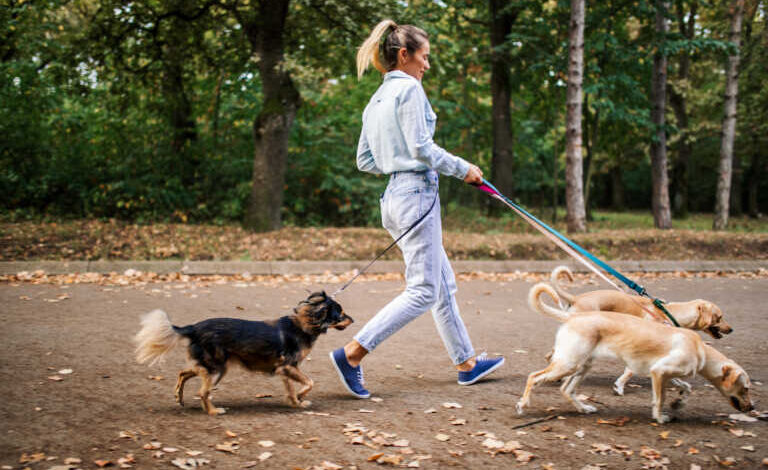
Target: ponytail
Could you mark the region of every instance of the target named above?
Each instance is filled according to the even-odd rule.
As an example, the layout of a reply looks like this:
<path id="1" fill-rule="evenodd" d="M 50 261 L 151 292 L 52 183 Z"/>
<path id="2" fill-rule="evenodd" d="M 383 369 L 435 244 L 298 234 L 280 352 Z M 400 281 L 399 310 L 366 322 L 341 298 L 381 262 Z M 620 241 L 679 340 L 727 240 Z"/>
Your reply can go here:
<path id="1" fill-rule="evenodd" d="M 375 68 L 383 74 L 397 67 L 397 53 L 404 46 L 408 52 L 412 53 L 421 48 L 428 39 L 427 33 L 420 28 L 410 25 L 398 26 L 392 19 L 385 19 L 377 24 L 369 36 L 359 48 L 356 59 L 358 78 L 359 80 L 372 62 Z M 383 64 L 380 54 L 380 45 L 381 39 L 386 33 L 386 37 L 383 44 Z"/>
<path id="2" fill-rule="evenodd" d="M 381 37 L 391 28 L 397 29 L 397 25 L 392 19 L 385 19 L 376 25 L 369 36 L 358 50 L 356 61 L 357 65 L 358 79 L 360 79 L 372 61 L 376 69 L 385 74 L 387 71 L 380 61 L 379 56 L 379 45 Z"/>

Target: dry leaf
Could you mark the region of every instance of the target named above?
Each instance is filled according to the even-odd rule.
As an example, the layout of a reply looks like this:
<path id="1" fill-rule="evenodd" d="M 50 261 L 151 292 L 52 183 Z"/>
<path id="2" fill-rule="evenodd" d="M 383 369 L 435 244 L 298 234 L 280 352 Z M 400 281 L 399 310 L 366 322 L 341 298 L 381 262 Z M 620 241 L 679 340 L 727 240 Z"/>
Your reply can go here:
<path id="1" fill-rule="evenodd" d="M 262 462 L 270 458 L 273 454 L 270 452 L 263 452 L 258 456 L 258 460 L 261 462 Z"/>
<path id="2" fill-rule="evenodd" d="M 659 437 L 666 440 L 669 436 L 671 431 L 664 431 L 660 433 L 659 432 Z"/>
<path id="3" fill-rule="evenodd" d="M 69 457 L 64 460 L 64 463 L 67 465 L 76 465 L 82 463 L 82 459 L 73 457 Z"/>
<path id="4" fill-rule="evenodd" d="M 427 414 L 437 413 L 437 410 L 434 408 L 430 408 L 426 410 L 425 409 L 424 413 Z"/>
<path id="5" fill-rule="evenodd" d="M 229 441 L 231 442 L 226 442 L 222 444 L 216 444 L 215 449 L 219 451 L 231 453 L 235 453 L 239 449 L 240 445 L 238 442 L 234 441 Z"/>
<path id="6" fill-rule="evenodd" d="M 728 416 L 731 420 L 743 422 L 756 422 L 757 418 L 752 417 L 742 413 L 740 414 L 731 414 Z"/>
<path id="7" fill-rule="evenodd" d="M 234 438 L 238 436 L 237 434 L 229 430 L 226 430 L 225 432 L 226 436 L 231 437 L 229 438 Z"/>
<path id="8" fill-rule="evenodd" d="M 450 402 L 446 402 L 441 405 L 445 408 L 454 409 L 459 409 L 463 408 L 461 404 Z"/>
<path id="9" fill-rule="evenodd" d="M 720 459 L 720 457 L 716 455 L 713 455 L 713 460 L 714 460 L 721 466 L 726 467 L 730 467 L 736 465 L 736 461 L 734 457 L 727 457 L 724 459 Z"/>
<path id="10" fill-rule="evenodd" d="M 420 461 L 418 460 L 413 460 L 407 464 L 407 468 L 419 468 L 420 466 Z"/>
<path id="11" fill-rule="evenodd" d="M 362 409 L 362 408 L 358 410 L 358 412 L 363 413 L 374 413 L 374 410 Z"/>
<path id="12" fill-rule="evenodd" d="M 401 464 L 403 458 L 401 455 L 393 454 L 384 454 L 375 461 L 380 464 L 389 464 L 397 466 Z"/>
<path id="13" fill-rule="evenodd" d="M 612 445 L 601 443 L 593 443 L 592 445 L 591 443 L 592 450 L 590 450 L 590 452 L 605 455 L 609 454 L 613 449 Z"/>
<path id="14" fill-rule="evenodd" d="M 743 437 L 745 433 L 743 429 L 737 429 L 731 428 L 727 430 L 732 434 L 737 437 Z"/>
<path id="15" fill-rule="evenodd" d="M 155 450 L 159 449 L 162 445 L 162 443 L 157 441 L 151 441 L 142 447 L 146 450 Z"/>
<path id="16" fill-rule="evenodd" d="M 369 400 L 376 403 L 380 403 L 383 402 L 383 399 L 379 397 L 370 397 Z"/>
<path id="17" fill-rule="evenodd" d="M 375 453 L 377 454 L 373 454 L 367 458 L 367 461 L 370 462 L 378 460 L 378 459 L 384 455 L 384 453 Z"/>
<path id="18" fill-rule="evenodd" d="M 109 460 L 105 460 L 101 459 L 99 460 L 95 460 L 93 463 L 97 465 L 98 467 L 103 468 L 105 467 L 114 465 L 114 463 Z"/>
<path id="19" fill-rule="evenodd" d="M 585 432 L 582 430 L 578 430 L 574 432 L 574 434 L 575 436 L 581 439 L 585 437 Z"/>
<path id="20" fill-rule="evenodd" d="M 481 445 L 489 449 L 499 449 L 503 448 L 505 443 L 503 441 L 495 439 L 488 437 L 483 441 Z"/>
<path id="21" fill-rule="evenodd" d="M 34 463 L 42 461 L 46 458 L 46 454 L 41 452 L 31 454 L 23 453 L 19 459 L 19 463 Z"/>
<path id="22" fill-rule="evenodd" d="M 203 454 L 203 451 L 191 450 L 189 450 L 185 452 L 187 453 L 185 454 L 195 457 L 200 455 Z"/>
<path id="23" fill-rule="evenodd" d="M 444 442 L 449 440 L 450 438 L 451 437 L 445 434 L 440 433 L 436 435 L 435 434 L 435 439 L 439 440 Z"/>
<path id="24" fill-rule="evenodd" d="M 408 447 L 409 445 L 409 441 L 405 439 L 399 439 L 401 440 L 394 441 L 391 445 L 395 447 Z"/>
<path id="25" fill-rule="evenodd" d="M 162 451 L 168 453 L 173 453 L 178 452 L 179 449 L 172 447 L 164 447 L 163 446 Z"/>
<path id="26" fill-rule="evenodd" d="M 674 448 L 680 447 L 683 443 L 685 441 L 678 439 L 677 439 L 673 445 Z"/>
<path id="27" fill-rule="evenodd" d="M 48 378 L 49 380 L 59 382 L 57 381 L 61 381 L 65 380 L 59 375 L 51 375 L 53 376 L 48 376 Z"/>
<path id="28" fill-rule="evenodd" d="M 630 417 L 621 417 L 614 419 L 606 419 L 600 418 L 597 420 L 597 424 L 601 424 L 610 425 L 621 427 L 625 425 L 626 423 L 630 421 Z"/>
<path id="29" fill-rule="evenodd" d="M 467 422 L 467 420 L 462 418 L 458 418 L 451 421 L 450 422 L 451 425 L 465 425 Z"/>
<path id="30" fill-rule="evenodd" d="M 58 374 L 67 375 L 71 374 L 73 373 L 73 369 L 69 368 L 65 368 L 67 369 L 62 369 L 58 371 Z"/>
<path id="31" fill-rule="evenodd" d="M 269 448 L 274 446 L 276 444 L 272 441 L 268 440 L 261 440 L 263 441 L 258 441 L 258 445 L 259 445 L 262 447 Z"/>
<path id="32" fill-rule="evenodd" d="M 536 457 L 534 454 L 530 452 L 522 450 L 517 450 L 513 452 L 516 457 L 516 461 L 526 463 L 529 462 Z"/>
<path id="33" fill-rule="evenodd" d="M 755 450 L 754 446 L 752 445 L 744 445 L 746 446 L 741 446 L 740 449 L 745 450 L 750 452 L 754 452 Z"/>
<path id="34" fill-rule="evenodd" d="M 692 455 L 699 454 L 700 451 L 697 449 L 693 447 L 689 447 L 687 454 Z"/>

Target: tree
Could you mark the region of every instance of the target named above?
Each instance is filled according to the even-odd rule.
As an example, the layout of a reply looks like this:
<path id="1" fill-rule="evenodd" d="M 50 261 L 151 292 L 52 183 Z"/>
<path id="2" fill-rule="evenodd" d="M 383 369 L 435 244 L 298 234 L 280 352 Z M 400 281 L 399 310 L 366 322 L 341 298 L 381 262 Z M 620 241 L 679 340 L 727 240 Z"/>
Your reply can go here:
<path id="1" fill-rule="evenodd" d="M 720 160 L 713 227 L 714 230 L 724 230 L 727 226 L 728 221 L 732 171 L 733 151 L 737 114 L 738 77 L 739 65 L 739 50 L 744 4 L 744 0 L 733 0 L 729 8 L 730 24 L 730 41 L 735 47 L 735 53 L 731 54 L 728 58 L 724 107 L 724 116 L 722 128 L 722 136 L 720 152 Z"/>
<path id="2" fill-rule="evenodd" d="M 489 25 L 492 51 L 490 59 L 491 67 L 492 125 L 493 144 L 491 164 L 491 173 L 495 184 L 503 194 L 513 194 L 515 177 L 511 109 L 512 84 L 507 39 L 518 16 L 519 10 L 511 8 L 511 3 L 501 0 L 489 0 L 489 7 L 490 19 Z"/>
<path id="3" fill-rule="evenodd" d="M 674 112 L 677 127 L 679 134 L 677 142 L 677 154 L 673 164 L 672 181 L 672 208 L 674 216 L 680 218 L 686 218 L 688 214 L 689 166 L 693 150 L 690 136 L 687 103 L 687 97 L 690 86 L 690 73 L 691 63 L 689 50 L 686 48 L 679 54 L 676 80 L 670 88 L 670 104 Z M 677 20 L 679 34 L 688 41 L 693 41 L 695 33 L 695 24 L 699 2 L 692 2 L 687 16 L 683 0 L 676 0 L 676 7 L 675 12 Z"/>
<path id="4" fill-rule="evenodd" d="M 568 232 L 582 232 L 586 230 L 586 220 L 582 181 L 582 131 L 581 126 L 582 104 L 582 87 L 584 63 L 583 57 L 584 45 L 584 32 L 585 0 L 571 0 L 571 18 L 569 26 L 569 52 L 566 125 L 566 190 L 567 222 Z"/>
<path id="5" fill-rule="evenodd" d="M 652 209 L 655 227 L 662 229 L 671 229 L 671 221 L 668 186 L 665 118 L 666 96 L 667 66 L 666 52 L 664 48 L 668 27 L 666 16 L 667 6 L 666 0 L 656 0 L 656 6 L 655 27 L 657 44 L 653 59 L 653 70 L 651 92 L 651 116 L 654 126 L 654 134 L 651 145 L 652 185 Z"/>

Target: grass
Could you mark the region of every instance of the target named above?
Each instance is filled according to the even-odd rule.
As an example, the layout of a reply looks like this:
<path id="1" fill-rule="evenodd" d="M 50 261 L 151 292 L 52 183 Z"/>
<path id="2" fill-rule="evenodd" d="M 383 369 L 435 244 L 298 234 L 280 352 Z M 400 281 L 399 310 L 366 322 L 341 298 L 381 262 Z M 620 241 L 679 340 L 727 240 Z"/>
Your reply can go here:
<path id="1" fill-rule="evenodd" d="M 468 232 L 490 234 L 530 232 L 529 225 L 510 210 L 497 217 L 491 217 L 474 209 L 463 207 L 457 207 L 443 212 L 443 228 L 448 231 Z M 649 211 L 628 211 L 622 212 L 598 210 L 592 212 L 593 220 L 587 222 L 588 231 L 592 233 L 608 230 L 646 230 L 654 228 L 653 217 Z M 768 233 L 768 218 L 753 219 L 746 216 L 730 217 L 727 232 L 744 233 Z M 708 231 L 712 230 L 713 215 L 709 213 L 695 213 L 684 219 L 672 219 L 672 229 L 679 230 Z M 552 226 L 552 210 L 546 209 L 541 211 L 531 208 L 525 209 L 545 223 Z M 567 232 L 564 208 L 558 208 L 557 221 L 553 227 L 558 231 Z"/>

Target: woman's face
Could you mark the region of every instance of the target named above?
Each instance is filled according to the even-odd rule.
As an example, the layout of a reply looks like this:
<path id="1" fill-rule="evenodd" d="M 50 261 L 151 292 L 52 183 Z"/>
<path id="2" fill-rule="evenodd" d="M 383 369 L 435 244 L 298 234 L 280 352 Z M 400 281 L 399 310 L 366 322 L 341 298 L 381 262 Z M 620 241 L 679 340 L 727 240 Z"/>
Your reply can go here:
<path id="1" fill-rule="evenodd" d="M 430 46 L 428 41 L 425 41 L 422 47 L 411 54 L 407 52 L 406 48 L 401 48 L 398 54 L 398 69 L 412 76 L 420 81 L 423 79 L 424 72 L 430 68 L 429 61 Z"/>

